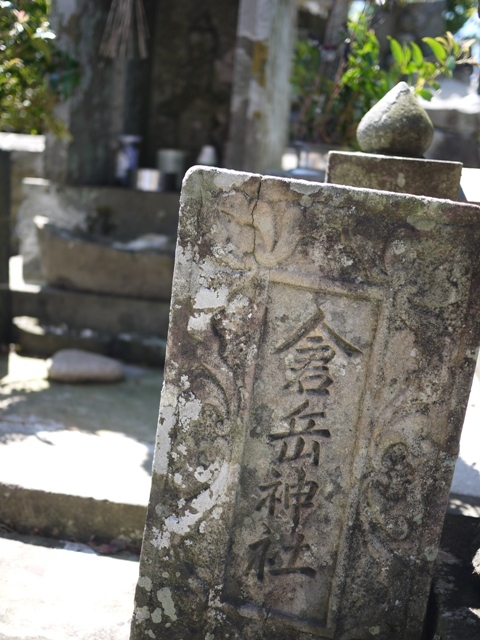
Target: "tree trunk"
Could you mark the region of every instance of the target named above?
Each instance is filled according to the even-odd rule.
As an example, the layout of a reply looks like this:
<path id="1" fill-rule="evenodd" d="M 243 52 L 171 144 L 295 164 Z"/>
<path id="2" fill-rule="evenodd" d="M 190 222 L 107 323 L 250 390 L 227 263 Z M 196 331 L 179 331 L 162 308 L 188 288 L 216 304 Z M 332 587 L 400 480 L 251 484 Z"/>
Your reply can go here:
<path id="1" fill-rule="evenodd" d="M 228 168 L 263 173 L 271 169 L 280 169 L 282 154 L 288 139 L 291 88 L 290 77 L 296 31 L 297 0 L 241 0 L 237 36 L 237 43 L 233 90 L 232 89 L 230 132 L 225 164 Z"/>
<path id="2" fill-rule="evenodd" d="M 334 0 L 326 28 L 325 39 L 325 45 L 333 45 L 338 46 L 343 39 L 345 26 L 347 21 L 351 0 Z"/>

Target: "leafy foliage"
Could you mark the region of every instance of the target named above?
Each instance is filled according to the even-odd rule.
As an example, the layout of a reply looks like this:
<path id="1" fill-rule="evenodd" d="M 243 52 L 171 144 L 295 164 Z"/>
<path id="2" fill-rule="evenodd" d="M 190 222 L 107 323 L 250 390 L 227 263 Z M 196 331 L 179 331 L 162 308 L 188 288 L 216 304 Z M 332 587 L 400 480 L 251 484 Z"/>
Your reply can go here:
<path id="1" fill-rule="evenodd" d="M 431 56 L 426 57 L 419 45 L 414 42 L 401 45 L 394 37 L 389 39 L 393 62 L 387 70 L 380 67 L 380 46 L 374 31 L 369 28 L 366 16 L 362 13 L 356 21 L 348 24 L 348 38 L 333 80 L 325 75 L 325 63 L 321 48 L 316 42 L 309 40 L 300 41 L 297 46 L 292 81 L 294 95 L 299 112 L 295 133 L 296 138 L 303 141 L 339 144 L 355 146 L 356 128 L 363 115 L 399 81 L 405 80 L 416 94 L 428 100 L 439 87 L 437 79 L 440 74 L 451 77 L 457 64 L 478 64 L 469 56 L 473 40 L 458 44 L 449 31 L 444 37 L 422 39 L 431 51 Z"/>
<path id="2" fill-rule="evenodd" d="M 78 64 L 54 45 L 55 35 L 51 29 L 48 17 L 50 0 L 20 0 L 13 2 L 0 0 L 0 130 L 36 134 L 49 130 L 59 136 L 67 136 L 68 133 L 63 122 L 54 116 L 54 108 L 60 98 L 68 98 L 79 80 Z"/>
<path id="3" fill-rule="evenodd" d="M 475 12 L 477 8 L 477 0 L 446 0 L 446 10 L 442 13 L 446 23 L 446 29 L 452 33 L 455 34 Z M 418 2 L 418 0 L 366 0 L 366 7 L 372 12 L 380 5 L 384 7 L 388 10 L 394 10 L 396 6 L 400 6 L 409 4 L 413 2 Z"/>
<path id="4" fill-rule="evenodd" d="M 458 43 L 449 31 L 443 36 L 435 38 L 426 37 L 421 40 L 429 46 L 435 59 L 433 62 L 425 59 L 421 49 L 415 42 L 409 43 L 402 46 L 394 39 L 390 38 L 391 51 L 395 61 L 390 73 L 399 80 L 404 79 L 413 87 L 416 94 L 428 100 L 433 96 L 432 90 L 438 90 L 440 86 L 436 79 L 440 74 L 451 78 L 456 65 L 467 64 L 479 65 L 476 61 L 471 58 L 470 51 L 475 40 L 468 40 Z"/>

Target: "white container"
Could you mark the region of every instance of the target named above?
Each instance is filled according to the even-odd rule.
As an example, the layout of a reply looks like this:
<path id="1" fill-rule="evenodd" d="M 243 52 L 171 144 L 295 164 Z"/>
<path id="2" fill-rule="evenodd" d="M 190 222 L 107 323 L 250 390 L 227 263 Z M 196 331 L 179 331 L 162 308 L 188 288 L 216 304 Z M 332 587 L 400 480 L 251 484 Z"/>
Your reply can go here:
<path id="1" fill-rule="evenodd" d="M 160 149 L 157 153 L 157 169 L 161 172 L 163 179 L 163 187 L 167 190 L 180 190 L 185 170 L 185 160 L 186 152 L 176 149 Z"/>
<path id="2" fill-rule="evenodd" d="M 196 162 L 200 165 L 211 166 L 216 166 L 218 161 L 217 158 L 216 148 L 212 145 L 203 146 L 199 155 Z"/>
<path id="3" fill-rule="evenodd" d="M 144 191 L 158 191 L 160 187 L 160 180 L 161 174 L 158 169 L 144 168 L 131 172 L 131 186 L 136 189 Z"/>

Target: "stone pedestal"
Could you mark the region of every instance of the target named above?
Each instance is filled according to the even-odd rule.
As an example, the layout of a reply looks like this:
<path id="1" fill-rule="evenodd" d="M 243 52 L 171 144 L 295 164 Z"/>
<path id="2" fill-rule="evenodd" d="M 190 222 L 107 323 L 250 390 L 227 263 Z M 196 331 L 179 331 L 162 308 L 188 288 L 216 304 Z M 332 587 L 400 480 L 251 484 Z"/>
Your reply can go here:
<path id="1" fill-rule="evenodd" d="M 164 386 L 162 394 L 152 485 L 132 627 L 132 640 L 264 639 L 419 640 L 456 457 L 480 336 L 478 300 L 480 284 L 480 208 L 443 200 L 198 168 L 189 173 L 183 189 Z"/>
<path id="2" fill-rule="evenodd" d="M 330 151 L 328 159 L 326 178 L 327 183 L 416 195 L 457 200 L 459 192 L 462 164 L 458 162 L 437 161 L 403 157 L 387 156 L 378 154 Z"/>

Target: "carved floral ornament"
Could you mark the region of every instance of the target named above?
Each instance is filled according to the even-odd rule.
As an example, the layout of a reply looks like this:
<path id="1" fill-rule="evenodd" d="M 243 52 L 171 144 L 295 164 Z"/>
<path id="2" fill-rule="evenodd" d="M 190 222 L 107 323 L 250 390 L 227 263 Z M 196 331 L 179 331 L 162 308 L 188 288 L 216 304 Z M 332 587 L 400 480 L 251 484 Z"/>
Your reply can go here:
<path id="1" fill-rule="evenodd" d="M 300 244 L 308 238 L 321 243 L 325 241 L 322 228 L 310 213 L 304 210 L 314 202 L 305 195 L 305 207 L 292 204 L 287 197 L 271 202 L 260 196 L 260 189 L 255 198 L 241 190 L 222 194 L 217 205 L 220 215 L 218 221 L 223 227 L 223 242 L 217 244 L 214 254 L 219 264 L 237 270 L 258 271 L 258 267 L 269 269 L 279 267 L 295 254 Z M 337 269 L 350 265 L 351 270 L 368 280 L 372 278 L 380 282 L 388 280 L 400 258 L 404 269 L 405 257 L 411 263 L 410 268 L 414 267 L 416 254 L 408 249 L 409 236 L 402 228 L 393 237 L 384 237 L 382 251 L 378 251 L 370 237 L 370 229 L 362 222 L 352 228 L 348 209 L 340 204 L 339 209 L 345 212 L 344 223 L 337 230 L 339 245 L 323 256 L 326 270 Z"/>
<path id="2" fill-rule="evenodd" d="M 246 195 L 240 192 L 223 195 L 218 206 L 220 211 L 229 217 L 225 222 L 230 234 L 230 240 L 235 239 L 235 246 L 232 246 L 232 256 L 236 263 L 228 265 L 243 268 L 252 268 L 256 262 L 259 266 L 267 268 L 275 267 L 290 257 L 295 251 L 302 235 L 299 225 L 302 211 L 300 207 L 292 205 L 284 201 L 276 204 L 275 208 L 266 201 L 251 199 Z M 254 260 L 249 259 L 250 255 Z"/>

